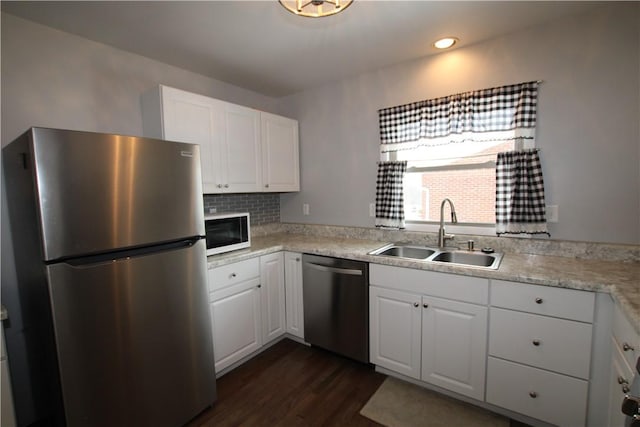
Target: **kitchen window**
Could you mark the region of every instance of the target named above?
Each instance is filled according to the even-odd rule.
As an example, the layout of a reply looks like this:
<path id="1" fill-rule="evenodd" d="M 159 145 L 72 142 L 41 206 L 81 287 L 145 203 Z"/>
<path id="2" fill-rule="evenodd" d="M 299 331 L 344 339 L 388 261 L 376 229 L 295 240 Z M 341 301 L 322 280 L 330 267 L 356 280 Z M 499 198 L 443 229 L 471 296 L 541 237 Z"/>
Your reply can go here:
<path id="1" fill-rule="evenodd" d="M 436 229 L 440 216 L 440 205 L 443 199 L 450 198 L 455 205 L 459 223 L 467 233 L 491 234 L 495 233 L 496 211 L 496 159 L 497 153 L 534 148 L 534 144 L 538 82 L 524 83 L 463 93 L 379 110 L 381 139 L 380 152 L 382 161 L 407 161 L 403 184 L 403 199 L 405 228 L 430 231 Z"/>
<path id="2" fill-rule="evenodd" d="M 403 181 L 405 218 L 410 226 L 414 222 L 434 222 L 439 221 L 440 202 L 445 198 L 450 198 L 456 206 L 459 223 L 493 226 L 495 219 L 495 193 L 496 185 L 495 160 L 498 152 L 513 150 L 513 141 L 491 141 L 484 143 L 443 145 L 396 153 L 395 160 L 407 160 L 407 170 Z"/>

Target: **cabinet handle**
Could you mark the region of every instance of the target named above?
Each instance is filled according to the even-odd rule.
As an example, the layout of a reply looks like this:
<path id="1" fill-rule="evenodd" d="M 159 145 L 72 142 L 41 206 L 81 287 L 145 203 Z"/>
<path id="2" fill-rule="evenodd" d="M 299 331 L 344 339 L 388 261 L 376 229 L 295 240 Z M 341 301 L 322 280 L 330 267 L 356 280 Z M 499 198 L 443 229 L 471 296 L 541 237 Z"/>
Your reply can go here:
<path id="1" fill-rule="evenodd" d="M 269 184 L 265 184 L 265 188 L 269 188 Z"/>
<path id="2" fill-rule="evenodd" d="M 624 342 L 622 346 L 623 351 L 635 351 L 635 348 L 630 345 L 626 342 Z"/>
<path id="3" fill-rule="evenodd" d="M 294 259 L 296 260 L 294 261 L 299 262 L 300 260 L 300 258 L 298 257 Z"/>
<path id="4" fill-rule="evenodd" d="M 261 288 L 261 284 L 259 284 L 258 283 L 257 288 Z"/>
<path id="5" fill-rule="evenodd" d="M 535 297 L 535 302 L 538 304 L 542 304 L 543 300 L 542 298 L 538 297 L 536 299 Z"/>
<path id="6" fill-rule="evenodd" d="M 218 189 L 219 188 L 222 188 L 222 184 L 217 184 Z"/>
<path id="7" fill-rule="evenodd" d="M 538 395 L 537 392 L 533 391 L 530 391 L 529 394 L 530 397 L 533 398 L 537 398 Z"/>
<path id="8" fill-rule="evenodd" d="M 236 273 L 231 273 L 230 276 L 230 278 L 234 278 L 237 277 Z"/>
<path id="9" fill-rule="evenodd" d="M 618 376 L 617 380 L 618 384 L 627 384 L 628 386 L 628 380 L 622 377 L 623 376 Z"/>
<path id="10" fill-rule="evenodd" d="M 541 342 L 540 340 L 536 339 L 535 338 L 532 342 L 533 345 L 535 346 L 539 346 Z"/>
<path id="11" fill-rule="evenodd" d="M 428 308 L 429 305 L 426 303 L 424 303 L 423 306 L 424 308 Z"/>
<path id="12" fill-rule="evenodd" d="M 413 306 L 414 304 L 414 307 L 419 307 L 420 304 L 418 302 L 414 302 Z"/>
<path id="13" fill-rule="evenodd" d="M 229 188 L 229 184 L 225 184 L 224 186 L 225 188 Z"/>

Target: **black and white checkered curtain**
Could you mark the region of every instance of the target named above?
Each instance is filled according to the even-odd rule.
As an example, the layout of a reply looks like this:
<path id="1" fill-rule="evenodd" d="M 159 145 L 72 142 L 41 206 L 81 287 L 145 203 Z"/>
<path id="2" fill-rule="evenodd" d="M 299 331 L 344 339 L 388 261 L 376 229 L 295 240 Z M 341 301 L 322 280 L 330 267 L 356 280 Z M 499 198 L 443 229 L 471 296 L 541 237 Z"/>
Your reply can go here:
<path id="1" fill-rule="evenodd" d="M 452 137 L 444 143 L 467 141 L 485 137 L 487 132 L 493 132 L 490 138 L 496 138 L 496 132 L 515 131 L 515 138 L 532 139 L 536 123 L 537 93 L 538 81 L 528 82 L 469 92 L 392 107 L 379 110 L 379 121 L 381 141 L 381 153 L 386 153 L 415 148 L 422 145 L 432 145 L 428 139 L 439 139 L 442 145 L 442 138 Z M 510 132 L 509 138 L 513 139 L 514 132 Z"/>
<path id="2" fill-rule="evenodd" d="M 376 214 L 375 223 L 376 227 L 381 227 L 404 228 L 403 176 L 406 171 L 407 165 L 407 161 L 382 161 L 378 163 L 378 171 L 376 185 Z"/>
<path id="3" fill-rule="evenodd" d="M 497 154 L 496 175 L 496 231 L 498 235 L 507 233 L 512 234 L 548 234 L 545 212 L 544 184 L 538 149 L 518 151 L 505 152 Z"/>

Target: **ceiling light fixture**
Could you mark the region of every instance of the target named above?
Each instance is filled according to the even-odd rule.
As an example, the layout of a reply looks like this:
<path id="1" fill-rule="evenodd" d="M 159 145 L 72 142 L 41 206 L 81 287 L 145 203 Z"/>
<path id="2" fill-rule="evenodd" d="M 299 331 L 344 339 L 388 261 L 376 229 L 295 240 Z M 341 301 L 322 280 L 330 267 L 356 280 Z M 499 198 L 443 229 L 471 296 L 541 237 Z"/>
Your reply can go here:
<path id="1" fill-rule="evenodd" d="M 289 11 L 297 15 L 301 16 L 317 18 L 332 15 L 340 12 L 348 7 L 354 0 L 279 0 L 280 4 Z"/>
<path id="2" fill-rule="evenodd" d="M 453 37 L 446 37 L 441 39 L 440 39 L 433 43 L 434 47 L 438 49 L 446 49 L 451 47 L 456 44 L 459 40 L 457 38 Z"/>

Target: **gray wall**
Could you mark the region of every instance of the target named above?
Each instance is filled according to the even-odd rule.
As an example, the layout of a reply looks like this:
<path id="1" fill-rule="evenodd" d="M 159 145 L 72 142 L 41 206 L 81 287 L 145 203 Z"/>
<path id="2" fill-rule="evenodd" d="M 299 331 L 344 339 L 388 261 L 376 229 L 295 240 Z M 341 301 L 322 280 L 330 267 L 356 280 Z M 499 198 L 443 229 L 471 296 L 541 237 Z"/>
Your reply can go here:
<path id="1" fill-rule="evenodd" d="M 145 91 L 161 83 L 181 89 L 268 111 L 274 111 L 275 99 L 131 53 L 2 13 L 1 31 L 2 77 L 2 147 L 31 126 L 51 127 L 133 135 L 142 135 L 142 120 L 140 106 L 140 95 Z"/>
<path id="2" fill-rule="evenodd" d="M 508 36 L 376 71 L 303 92 L 280 100 L 280 113 L 300 120 L 301 156 L 301 193 L 281 195 L 281 221 L 371 227 L 375 224 L 368 214 L 368 205 L 375 200 L 375 182 L 379 140 L 377 109 L 472 90 L 531 80 L 543 80 L 539 94 L 537 141 L 544 169 L 547 205 L 559 205 L 559 223 L 549 225 L 553 239 L 640 244 L 640 3 L 613 3 L 590 13 L 523 30 Z M 302 203 L 310 203 L 310 216 L 302 216 Z"/>

